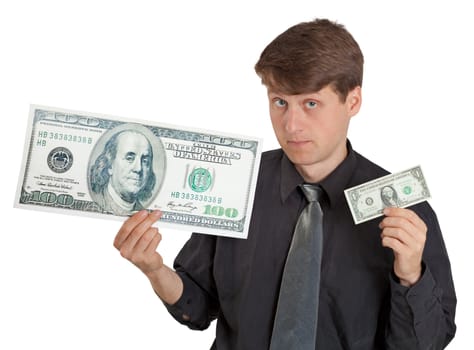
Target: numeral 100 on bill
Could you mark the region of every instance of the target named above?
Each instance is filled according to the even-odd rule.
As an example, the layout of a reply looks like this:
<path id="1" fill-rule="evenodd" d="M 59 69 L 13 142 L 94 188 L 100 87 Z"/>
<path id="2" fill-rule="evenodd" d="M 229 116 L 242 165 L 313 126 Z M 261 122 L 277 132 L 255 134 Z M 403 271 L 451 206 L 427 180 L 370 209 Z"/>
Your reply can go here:
<path id="1" fill-rule="evenodd" d="M 205 205 L 204 210 L 204 214 L 207 215 L 211 215 L 221 217 L 221 216 L 225 216 L 229 218 L 234 218 L 238 216 L 238 210 L 234 208 L 225 208 L 221 206 Z"/>

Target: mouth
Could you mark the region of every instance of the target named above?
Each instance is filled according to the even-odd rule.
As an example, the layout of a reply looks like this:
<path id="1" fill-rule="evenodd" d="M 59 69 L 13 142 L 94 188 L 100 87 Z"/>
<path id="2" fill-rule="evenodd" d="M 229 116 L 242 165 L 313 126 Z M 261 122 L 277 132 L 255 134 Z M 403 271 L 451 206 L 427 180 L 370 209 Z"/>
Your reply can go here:
<path id="1" fill-rule="evenodd" d="M 139 185 L 141 184 L 142 180 L 140 177 L 129 177 L 127 178 L 129 182 L 134 184 Z"/>
<path id="2" fill-rule="evenodd" d="M 312 141 L 304 140 L 288 140 L 287 142 L 288 146 L 293 147 L 301 147 L 305 146 L 311 142 Z"/>

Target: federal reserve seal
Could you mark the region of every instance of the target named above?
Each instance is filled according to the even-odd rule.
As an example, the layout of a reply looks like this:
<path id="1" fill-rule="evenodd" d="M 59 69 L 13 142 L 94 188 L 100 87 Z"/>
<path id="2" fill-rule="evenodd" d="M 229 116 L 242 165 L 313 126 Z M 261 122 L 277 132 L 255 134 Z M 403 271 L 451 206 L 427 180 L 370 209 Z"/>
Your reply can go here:
<path id="1" fill-rule="evenodd" d="M 50 169 L 56 173 L 63 173 L 69 170 L 73 163 L 73 156 L 70 150 L 64 147 L 59 147 L 52 149 L 47 158 L 47 163 Z"/>
<path id="2" fill-rule="evenodd" d="M 207 169 L 201 168 L 195 168 L 189 176 L 188 181 L 189 181 L 189 185 L 193 191 L 198 192 L 203 192 L 209 189 L 212 184 L 212 177 L 210 173 Z"/>

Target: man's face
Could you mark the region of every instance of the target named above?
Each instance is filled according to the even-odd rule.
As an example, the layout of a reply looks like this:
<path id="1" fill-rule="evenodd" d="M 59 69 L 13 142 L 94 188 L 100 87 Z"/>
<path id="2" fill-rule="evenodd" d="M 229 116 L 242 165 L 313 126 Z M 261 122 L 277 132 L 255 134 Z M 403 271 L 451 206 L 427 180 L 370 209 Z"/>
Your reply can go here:
<path id="1" fill-rule="evenodd" d="M 341 102 L 340 97 L 328 86 L 315 93 L 295 95 L 288 95 L 275 91 L 269 90 L 268 95 L 270 106 L 270 115 L 274 131 L 279 143 L 286 154 L 306 181 L 318 182 L 328 175 L 347 156 L 346 139 L 350 118 L 358 112 L 361 102 L 360 87 L 356 88 L 349 93 L 345 102 Z"/>
<path id="2" fill-rule="evenodd" d="M 117 137 L 117 152 L 115 157 L 109 170 L 111 184 L 117 193 L 125 200 L 131 202 L 135 201 L 137 193 L 145 186 L 150 172 L 151 164 L 151 148 L 147 139 L 141 134 L 133 132 L 125 132 Z"/>
<path id="3" fill-rule="evenodd" d="M 392 199 L 393 197 L 393 190 L 389 187 L 385 187 L 384 189 L 383 187 L 382 193 L 383 197 L 387 199 Z"/>

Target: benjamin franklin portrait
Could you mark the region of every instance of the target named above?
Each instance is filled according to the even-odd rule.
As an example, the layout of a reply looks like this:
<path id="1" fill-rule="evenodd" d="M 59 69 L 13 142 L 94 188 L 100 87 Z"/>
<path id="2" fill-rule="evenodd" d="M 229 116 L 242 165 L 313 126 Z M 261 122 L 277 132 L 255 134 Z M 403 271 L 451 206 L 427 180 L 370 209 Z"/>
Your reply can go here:
<path id="1" fill-rule="evenodd" d="M 89 187 L 92 199 L 106 212 L 116 215 L 128 215 L 139 210 L 144 209 L 151 203 L 160 189 L 165 171 L 165 156 L 163 146 L 160 139 L 144 126 L 138 124 L 128 123 L 119 126 L 104 133 L 96 145 L 89 161 Z"/>

